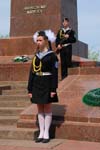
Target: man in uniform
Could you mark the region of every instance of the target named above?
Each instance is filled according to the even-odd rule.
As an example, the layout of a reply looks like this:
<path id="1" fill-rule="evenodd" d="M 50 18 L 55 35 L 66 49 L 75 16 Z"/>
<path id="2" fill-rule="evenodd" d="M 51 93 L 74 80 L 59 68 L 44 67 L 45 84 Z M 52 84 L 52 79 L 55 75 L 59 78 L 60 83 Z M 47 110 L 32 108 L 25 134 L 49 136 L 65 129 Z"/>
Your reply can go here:
<path id="1" fill-rule="evenodd" d="M 71 67 L 72 57 L 72 43 L 75 43 L 76 41 L 75 35 L 75 31 L 72 30 L 69 26 L 69 20 L 68 18 L 64 18 L 62 23 L 63 25 L 63 27 L 59 30 L 57 34 L 56 41 L 57 53 L 60 53 L 61 65 L 61 76 L 63 80 L 68 74 L 68 68 Z"/>

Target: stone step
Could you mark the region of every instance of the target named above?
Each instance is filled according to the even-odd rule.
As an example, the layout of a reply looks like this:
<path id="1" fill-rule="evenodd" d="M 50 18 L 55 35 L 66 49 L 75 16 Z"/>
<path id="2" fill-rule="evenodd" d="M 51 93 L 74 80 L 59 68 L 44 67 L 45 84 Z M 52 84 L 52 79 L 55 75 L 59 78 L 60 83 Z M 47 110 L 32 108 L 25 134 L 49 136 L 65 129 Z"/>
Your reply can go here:
<path id="1" fill-rule="evenodd" d="M 51 139 L 49 143 L 43 144 L 44 143 L 40 143 L 38 144 L 34 142 L 36 141 L 24 140 L 19 140 L 5 139 L 1 139 L 0 142 L 0 149 L 3 150 L 8 150 L 6 149 L 13 150 L 67 150 L 65 149 L 72 150 L 100 150 L 100 144 L 99 142 L 95 142 L 79 141 L 74 140 L 58 139 Z"/>
<path id="2" fill-rule="evenodd" d="M 5 126 L 12 125 L 16 125 L 19 118 L 18 116 L 0 116 L 0 127 L 1 125 Z"/>
<path id="3" fill-rule="evenodd" d="M 82 67 L 80 67 L 70 68 L 68 74 L 71 75 L 97 75 L 95 74 L 99 75 L 100 73 L 100 67 L 89 67 L 87 64 L 87 67 L 84 67 L 84 63 L 83 61 Z M 90 64 L 91 64 L 91 63 L 90 62 Z"/>
<path id="4" fill-rule="evenodd" d="M 24 111 L 20 114 L 20 120 L 25 120 L 23 121 L 27 120 L 25 121 L 30 120 L 28 121 L 36 120 L 37 116 L 37 110 L 35 114 L 34 113 L 32 114 L 31 112 L 31 115 L 29 111 L 29 114 L 25 114 Z M 67 116 L 57 115 L 58 114 L 53 114 L 52 119 L 58 121 L 58 120 L 62 121 L 67 119 Z M 30 104 L 30 106 L 31 106 L 31 105 Z M 27 108 L 26 107 L 26 109 L 27 109 Z"/>
<path id="5" fill-rule="evenodd" d="M 27 81 L 0 81 L 0 85 L 5 86 L 5 85 L 8 86 L 10 85 L 12 89 L 24 89 L 22 88 L 27 89 Z"/>
<path id="6" fill-rule="evenodd" d="M 0 83 L 0 96 L 4 90 L 10 90 L 11 88 L 11 86 L 9 85 L 1 85 Z"/>
<path id="7" fill-rule="evenodd" d="M 66 141 L 67 140 L 61 139 L 51 139 L 49 143 L 45 144 L 40 143 L 38 144 L 34 142 L 36 141 L 30 140 L 19 140 L 5 139 L 1 139 L 0 142 L 0 146 L 5 146 L 5 144 L 8 149 L 10 148 L 7 146 L 14 146 L 14 150 L 15 150 L 15 146 L 16 148 L 17 146 L 18 150 L 20 149 L 27 150 L 37 150 L 37 148 L 40 150 L 42 147 L 42 150 L 45 150 L 43 149 L 47 150 L 54 149 L 55 148 Z M 13 150 L 13 148 L 11 149 Z M 3 150 L 5 150 L 4 148 Z"/>
<path id="8" fill-rule="evenodd" d="M 27 83 L 15 83 L 11 85 L 12 89 L 27 89 Z"/>
<path id="9" fill-rule="evenodd" d="M 33 140 L 34 138 L 34 134 L 36 131 L 37 130 L 29 129 L 24 129 L 26 128 L 20 129 L 15 126 L 0 126 L 0 139 L 10 139 L 25 140 Z"/>
<path id="10" fill-rule="evenodd" d="M 22 85 L 26 85 L 27 81 L 8 81 L 4 80 L 6 81 L 0 81 L 0 84 L 5 85 L 5 84 L 16 85 L 20 85 L 18 84 Z"/>
<path id="11" fill-rule="evenodd" d="M 0 99 L 0 107 L 26 107 L 30 105 L 31 103 L 28 99 L 27 101 L 23 100 L 19 100 L 21 101 L 16 100 L 12 101 L 14 100 L 9 100 L 9 102 L 7 101 L 1 101 Z"/>
<path id="12" fill-rule="evenodd" d="M 19 128 L 37 128 L 38 122 L 34 119 L 32 120 L 31 118 L 30 120 L 26 119 L 20 119 L 19 121 L 18 119 L 17 126 Z"/>
<path id="13" fill-rule="evenodd" d="M 15 107 L 0 107 L 0 116 L 11 116 L 9 115 L 13 116 L 18 115 L 26 108 L 24 107 L 17 108 Z"/>
<path id="14" fill-rule="evenodd" d="M 26 89 L 13 89 L 9 90 L 4 90 L 2 91 L 2 95 L 27 95 L 27 93 L 28 93 Z"/>
<path id="15" fill-rule="evenodd" d="M 11 100 L 16 101 L 16 100 L 19 101 L 21 100 L 25 101 L 29 101 L 29 99 L 28 95 L 0 95 L 0 101 L 7 101 Z"/>
<path id="16" fill-rule="evenodd" d="M 57 121 L 53 120 L 52 123 L 51 129 L 50 134 L 51 132 L 50 136 L 53 137 L 64 139 L 77 140 L 81 140 L 100 142 L 100 124 L 98 123 L 81 122 L 67 121 Z M 17 126 L 21 128 L 25 127 L 26 128 L 31 128 L 35 129 L 38 125 L 38 123 L 34 120 L 27 120 L 22 119 L 18 121 Z"/>

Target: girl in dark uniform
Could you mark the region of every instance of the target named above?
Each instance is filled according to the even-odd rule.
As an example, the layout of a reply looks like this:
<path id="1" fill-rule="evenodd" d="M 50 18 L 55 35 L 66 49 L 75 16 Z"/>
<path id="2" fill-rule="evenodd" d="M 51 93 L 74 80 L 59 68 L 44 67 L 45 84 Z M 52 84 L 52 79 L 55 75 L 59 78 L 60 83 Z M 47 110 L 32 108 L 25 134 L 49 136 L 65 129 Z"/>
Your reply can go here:
<path id="1" fill-rule="evenodd" d="M 50 43 L 52 40 L 50 41 L 49 37 L 50 35 L 50 30 L 49 32 L 45 31 L 39 31 L 41 32 L 37 32 L 34 36 L 34 41 L 36 42 L 37 46 L 37 51 L 34 57 L 33 58 L 31 67 L 30 72 L 28 84 L 28 92 L 32 102 L 33 103 L 37 104 L 38 112 L 38 117 L 40 132 L 38 137 L 36 140 L 36 142 L 40 142 L 45 143 L 49 142 L 50 138 L 49 137 L 49 129 L 51 124 L 52 118 L 51 102 L 58 102 L 58 98 L 57 95 L 56 90 L 58 86 L 58 60 L 55 54 L 50 48 Z M 52 33 L 51 37 L 53 34 L 52 32 L 51 35 Z M 47 35 L 48 32 L 48 37 Z"/>

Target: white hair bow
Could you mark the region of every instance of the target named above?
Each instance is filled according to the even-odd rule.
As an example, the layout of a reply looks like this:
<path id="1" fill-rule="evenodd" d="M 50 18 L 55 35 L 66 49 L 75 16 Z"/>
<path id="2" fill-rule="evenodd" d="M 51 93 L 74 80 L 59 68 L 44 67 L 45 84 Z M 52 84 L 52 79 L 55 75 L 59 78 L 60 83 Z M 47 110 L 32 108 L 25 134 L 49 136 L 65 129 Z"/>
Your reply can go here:
<path id="1" fill-rule="evenodd" d="M 49 29 L 50 30 L 44 30 L 45 34 L 48 38 L 48 39 L 51 43 L 55 42 L 56 38 L 55 34 L 54 33 L 54 32 Z M 37 42 L 37 38 L 39 34 L 39 31 L 35 32 L 35 34 L 33 35 L 33 39 L 35 43 Z"/>

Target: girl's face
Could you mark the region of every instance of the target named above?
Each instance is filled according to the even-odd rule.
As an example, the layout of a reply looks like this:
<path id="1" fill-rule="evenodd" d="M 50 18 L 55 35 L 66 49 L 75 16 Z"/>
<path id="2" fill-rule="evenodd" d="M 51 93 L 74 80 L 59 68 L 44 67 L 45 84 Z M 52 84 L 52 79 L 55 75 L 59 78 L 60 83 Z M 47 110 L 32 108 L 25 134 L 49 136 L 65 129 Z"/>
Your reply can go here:
<path id="1" fill-rule="evenodd" d="M 42 50 L 43 49 L 46 47 L 46 41 L 43 36 L 38 36 L 37 39 L 37 44 L 38 48 Z"/>

